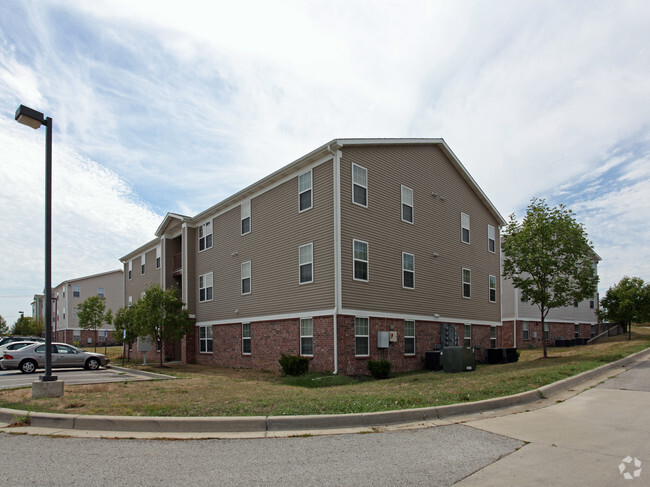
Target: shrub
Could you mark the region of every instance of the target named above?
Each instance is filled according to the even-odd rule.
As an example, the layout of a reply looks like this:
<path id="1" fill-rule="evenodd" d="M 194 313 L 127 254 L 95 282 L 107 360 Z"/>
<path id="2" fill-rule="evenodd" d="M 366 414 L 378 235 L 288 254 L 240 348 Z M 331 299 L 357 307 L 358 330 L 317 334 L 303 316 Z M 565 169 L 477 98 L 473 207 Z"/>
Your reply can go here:
<path id="1" fill-rule="evenodd" d="M 391 363 L 386 360 L 378 360 L 380 361 L 369 360 L 367 363 L 367 367 L 371 374 L 373 378 L 378 379 L 386 379 L 390 376 L 391 368 Z"/>
<path id="2" fill-rule="evenodd" d="M 309 368 L 309 359 L 301 356 L 287 355 L 282 354 L 279 360 L 282 370 L 285 375 L 292 376 L 298 376 L 303 375 L 307 373 Z"/>

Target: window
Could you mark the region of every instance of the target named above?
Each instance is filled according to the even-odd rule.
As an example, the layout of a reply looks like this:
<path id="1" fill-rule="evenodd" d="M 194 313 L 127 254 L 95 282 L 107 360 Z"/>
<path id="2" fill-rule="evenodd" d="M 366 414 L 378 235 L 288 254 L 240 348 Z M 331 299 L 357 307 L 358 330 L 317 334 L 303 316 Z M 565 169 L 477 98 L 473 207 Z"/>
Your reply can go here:
<path id="1" fill-rule="evenodd" d="M 160 247 L 156 247 L 156 269 L 160 269 L 161 265 L 161 249 Z"/>
<path id="2" fill-rule="evenodd" d="M 415 355 L 415 321 L 404 321 L 404 355 Z"/>
<path id="3" fill-rule="evenodd" d="M 128 306 L 130 307 L 133 303 L 133 296 L 128 296 Z"/>
<path id="4" fill-rule="evenodd" d="M 77 285 L 73 286 L 73 297 L 80 297 L 80 286 L 75 286 Z"/>
<path id="5" fill-rule="evenodd" d="M 245 235 L 251 232 L 251 204 L 250 200 L 241 204 L 241 235 Z"/>
<path id="6" fill-rule="evenodd" d="M 142 254 L 141 259 L 141 274 L 144 275 L 145 275 L 145 271 L 146 265 L 145 267 L 146 261 L 146 254 Z"/>
<path id="7" fill-rule="evenodd" d="M 544 338 L 545 340 L 549 340 L 549 325 L 548 323 L 544 323 Z"/>
<path id="8" fill-rule="evenodd" d="M 81 335 L 79 334 L 73 334 L 73 342 L 75 342 L 79 343 L 81 340 Z"/>
<path id="9" fill-rule="evenodd" d="M 242 324 L 242 354 L 251 354 L 251 328 L 250 323 Z"/>
<path id="10" fill-rule="evenodd" d="M 529 323 L 528 321 L 524 321 L 522 322 L 523 334 L 523 338 L 524 340 L 528 340 L 529 338 Z"/>
<path id="11" fill-rule="evenodd" d="M 595 325 L 592 324 L 590 327 L 590 337 L 593 338 L 595 337 Z"/>
<path id="12" fill-rule="evenodd" d="M 313 356 L 313 320 L 310 318 L 306 319 L 300 319 L 300 355 L 305 356 Z"/>
<path id="13" fill-rule="evenodd" d="M 103 287 L 99 287 L 97 290 L 97 296 L 101 298 L 105 298 L 105 289 Z"/>
<path id="14" fill-rule="evenodd" d="M 251 294 L 251 262 L 249 261 L 241 264 L 241 294 L 244 295 Z"/>
<path id="15" fill-rule="evenodd" d="M 461 238 L 462 242 L 469 244 L 470 242 L 470 219 L 469 214 L 461 213 Z"/>
<path id="16" fill-rule="evenodd" d="M 574 338 L 579 338 L 580 336 L 580 326 L 579 324 L 575 324 L 574 327 Z"/>
<path id="17" fill-rule="evenodd" d="M 409 223 L 413 223 L 413 190 L 407 187 L 402 185 L 401 188 L 402 215 L 402 220 Z"/>
<path id="18" fill-rule="evenodd" d="M 369 356 L 369 318 L 355 318 L 355 356 Z"/>
<path id="19" fill-rule="evenodd" d="M 414 289 L 414 255 L 402 252 L 403 284 L 403 288 Z"/>
<path id="20" fill-rule="evenodd" d="M 73 310 L 73 314 L 74 318 L 77 318 L 78 320 L 78 311 L 79 311 L 78 307 L 74 307 Z"/>
<path id="21" fill-rule="evenodd" d="M 199 302 L 203 302 L 212 301 L 213 297 L 213 273 L 211 272 L 199 276 Z"/>
<path id="22" fill-rule="evenodd" d="M 497 328 L 494 324 L 493 326 L 492 324 L 491 329 L 490 344 L 491 348 L 497 348 Z"/>
<path id="23" fill-rule="evenodd" d="M 529 300 L 528 296 L 522 292 L 521 297 L 521 302 L 528 302 Z"/>
<path id="24" fill-rule="evenodd" d="M 132 278 L 132 269 L 133 261 L 129 261 L 128 270 L 128 279 L 131 280 Z"/>
<path id="25" fill-rule="evenodd" d="M 311 170 L 299 176 L 299 211 L 304 211 L 312 208 L 312 172 Z"/>
<path id="26" fill-rule="evenodd" d="M 462 269 L 462 294 L 464 298 L 471 298 L 471 271 L 468 269 Z"/>
<path id="27" fill-rule="evenodd" d="M 212 326 L 199 326 L 199 333 L 200 353 L 213 353 L 213 333 Z"/>
<path id="28" fill-rule="evenodd" d="M 465 347 L 471 347 L 471 324 L 465 324 L 464 327 L 464 342 L 463 342 Z"/>
<path id="29" fill-rule="evenodd" d="M 299 247 L 299 284 L 309 283 L 313 283 L 313 242 Z"/>
<path id="30" fill-rule="evenodd" d="M 595 305 L 595 301 L 594 300 L 590 300 L 590 309 L 594 309 Z"/>
<path id="31" fill-rule="evenodd" d="M 352 173 L 353 195 L 353 203 L 366 207 L 368 206 L 367 196 L 367 169 L 364 168 L 355 164 L 352 164 Z"/>
<path id="32" fill-rule="evenodd" d="M 492 253 L 495 253 L 495 249 L 496 235 L 495 227 L 491 225 L 488 225 L 488 251 Z"/>
<path id="33" fill-rule="evenodd" d="M 495 303 L 496 301 L 496 291 L 497 281 L 495 276 L 490 275 L 489 278 L 489 301 Z"/>
<path id="34" fill-rule="evenodd" d="M 574 299 L 573 306 L 577 308 L 579 305 L 579 303 L 577 299 Z"/>
<path id="35" fill-rule="evenodd" d="M 354 280 L 368 281 L 368 265 L 369 261 L 368 250 L 368 243 L 356 240 L 354 240 L 353 243 L 354 250 L 353 251 L 353 265 L 354 269 L 353 276 Z"/>
<path id="36" fill-rule="evenodd" d="M 199 226 L 198 230 L 199 242 L 199 251 L 203 251 L 212 248 L 213 244 L 213 239 L 211 222 L 209 221 Z"/>

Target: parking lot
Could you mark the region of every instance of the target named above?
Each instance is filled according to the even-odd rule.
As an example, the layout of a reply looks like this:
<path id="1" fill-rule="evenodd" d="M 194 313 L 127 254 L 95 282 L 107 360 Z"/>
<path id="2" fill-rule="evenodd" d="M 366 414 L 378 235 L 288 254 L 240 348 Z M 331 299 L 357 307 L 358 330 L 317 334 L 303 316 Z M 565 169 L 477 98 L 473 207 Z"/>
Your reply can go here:
<path id="1" fill-rule="evenodd" d="M 77 369 L 53 369 L 52 374 L 58 376 L 59 380 L 63 381 L 68 385 L 91 384 L 113 382 L 136 381 L 151 380 L 155 374 L 147 375 L 137 371 L 137 373 L 120 367 L 109 367 L 108 369 L 102 368 L 96 371 Z M 29 386 L 35 381 L 39 381 L 39 376 L 43 375 L 44 371 L 39 369 L 36 373 L 30 374 L 25 374 L 17 370 L 0 370 L 0 389 L 5 389 Z M 157 376 L 158 379 L 165 378 L 161 376 Z"/>

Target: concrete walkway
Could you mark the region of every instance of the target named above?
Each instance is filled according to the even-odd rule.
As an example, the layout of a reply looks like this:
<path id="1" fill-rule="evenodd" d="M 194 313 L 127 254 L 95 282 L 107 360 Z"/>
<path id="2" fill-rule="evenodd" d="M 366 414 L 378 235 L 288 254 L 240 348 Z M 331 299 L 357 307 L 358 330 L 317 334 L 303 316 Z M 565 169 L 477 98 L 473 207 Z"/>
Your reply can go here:
<path id="1" fill-rule="evenodd" d="M 650 349 L 621 360 L 533 391 L 497 399 L 439 407 L 362 414 L 332 415 L 255 417 L 124 417 L 29 413 L 31 424 L 25 427 L 8 427 L 18 418 L 26 416 L 28 412 L 0 408 L 0 428 L 6 432 L 79 437 L 199 439 L 208 438 L 253 438 L 351 433 L 356 432 L 371 432 L 395 429 L 427 427 L 499 417 L 510 417 L 515 413 L 542 409 L 572 397 L 587 389 L 644 361 L 650 354 Z M 590 419 L 603 413 L 597 402 L 593 411 L 587 411 L 582 414 Z"/>

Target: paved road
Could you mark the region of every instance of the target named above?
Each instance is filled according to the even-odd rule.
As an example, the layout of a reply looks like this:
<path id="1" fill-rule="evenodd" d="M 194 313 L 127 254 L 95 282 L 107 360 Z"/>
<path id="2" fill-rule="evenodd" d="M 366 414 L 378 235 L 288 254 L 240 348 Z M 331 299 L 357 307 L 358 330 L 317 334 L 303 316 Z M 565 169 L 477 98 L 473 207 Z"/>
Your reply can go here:
<path id="1" fill-rule="evenodd" d="M 108 382 L 118 382 L 140 380 L 146 380 L 147 376 L 131 374 L 125 369 L 118 369 L 114 368 L 102 369 L 94 371 L 78 369 L 54 369 L 52 373 L 65 383 L 70 385 L 77 384 L 90 384 Z M 25 374 L 16 370 L 0 370 L 0 389 L 12 388 L 30 386 L 35 381 L 39 381 L 39 376 L 45 372 L 40 370 L 33 374 Z"/>

